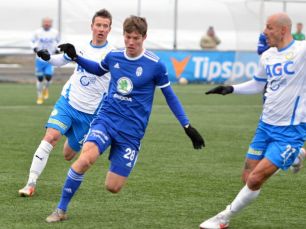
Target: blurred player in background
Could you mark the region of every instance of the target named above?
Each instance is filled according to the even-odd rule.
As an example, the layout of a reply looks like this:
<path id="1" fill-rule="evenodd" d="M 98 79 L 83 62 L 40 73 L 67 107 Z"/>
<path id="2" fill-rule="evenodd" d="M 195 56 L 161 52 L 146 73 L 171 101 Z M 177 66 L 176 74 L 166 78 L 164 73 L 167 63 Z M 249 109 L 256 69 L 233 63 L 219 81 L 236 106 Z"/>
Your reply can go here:
<path id="1" fill-rule="evenodd" d="M 303 25 L 300 21 L 298 24 L 297 22 L 296 28 L 296 32 L 292 34 L 294 39 L 297 40 L 302 41 L 300 40 L 305 40 L 305 35 L 306 34 L 302 33 L 303 27 Z"/>
<path id="2" fill-rule="evenodd" d="M 266 100 L 263 107 L 263 111 L 254 137 L 247 153 L 246 158 L 245 165 L 242 177 L 245 184 L 234 200 L 226 208 L 226 209 L 215 216 L 203 222 L 199 228 L 228 228 L 231 217 L 238 213 L 258 197 L 262 186 L 278 169 L 286 170 L 292 165 L 300 153 L 306 137 L 306 100 L 305 96 L 306 74 L 306 64 L 305 60 L 306 50 L 306 41 L 295 41 L 291 34 L 291 29 L 292 25 L 291 20 L 286 13 L 277 13 L 272 15 L 268 18 L 264 32 L 267 43 L 271 48 L 267 49 L 261 56 L 258 71 L 253 80 L 241 84 L 230 86 L 219 86 L 210 90 L 205 94 L 220 94 L 224 95 L 232 93 L 241 94 L 250 94 L 262 92 L 267 82 Z"/>
<path id="3" fill-rule="evenodd" d="M 103 77 L 98 77 L 86 71 L 79 65 L 77 65 L 72 75 L 63 87 L 61 96 L 55 105 L 46 125 L 47 130 L 41 142 L 34 155 L 27 184 L 24 188 L 19 190 L 20 196 L 33 196 L 38 178 L 46 166 L 49 155 L 53 148 L 64 134 L 67 138 L 63 148 L 65 160 L 71 160 L 80 150 L 85 136 L 88 131 L 90 123 L 101 104 L 103 99 L 108 91 L 110 76 L 107 72 Z M 78 50 L 78 54 L 92 60 L 99 61 L 104 58 L 107 53 L 111 51 L 113 47 L 108 43 L 107 38 L 111 29 L 112 17 L 108 10 L 102 9 L 93 16 L 91 25 L 92 35 L 92 40 L 82 46 Z M 50 56 L 48 50 L 40 50 L 37 53 L 42 59 L 55 66 L 61 66 L 71 62 L 70 58 L 64 54 Z"/>
<path id="4" fill-rule="evenodd" d="M 68 172 L 66 180 L 62 190 L 62 195 L 56 210 L 45 220 L 50 223 L 68 219 L 67 218 L 66 212 L 71 199 L 79 188 L 83 179 L 85 173 L 90 167 L 109 146 L 111 146 L 109 158 L 111 162 L 109 170 L 107 173 L 105 183 L 107 190 L 113 193 L 118 193 L 122 188 L 135 165 L 140 148 L 140 143 L 145 133 L 152 107 L 155 89 L 157 87 L 161 89 L 170 108 L 191 140 L 195 149 L 201 149 L 204 145 L 204 140 L 194 127 L 191 126 L 182 106 L 170 85 L 167 71 L 165 66 L 155 54 L 143 48 L 143 44 L 147 36 L 147 23 L 145 18 L 133 16 L 131 16 L 124 20 L 123 29 L 125 49 L 110 52 L 100 64 L 96 62 L 90 61 L 76 54 L 73 45 L 67 44 L 65 51 L 70 58 L 74 60 L 88 71 L 103 78 L 106 72 L 111 72 L 111 77 L 109 93 L 105 99 L 102 107 L 97 116 L 92 123 L 84 144 L 82 152 L 78 159 L 73 164 Z"/>
<path id="5" fill-rule="evenodd" d="M 32 48 L 35 54 L 39 50 L 46 49 L 51 54 L 58 53 L 57 48 L 59 41 L 59 36 L 58 31 L 52 28 L 52 19 L 45 17 L 42 21 L 42 27 L 35 31 L 34 35 L 31 41 L 32 43 Z M 44 101 L 44 99 L 48 99 L 49 95 L 49 91 L 48 89 L 51 83 L 52 78 L 54 71 L 53 66 L 49 63 L 44 61 L 37 57 L 36 56 L 35 63 L 35 74 L 37 78 L 37 84 L 36 82 L 37 92 L 37 99 L 36 103 L 41 105 Z"/>

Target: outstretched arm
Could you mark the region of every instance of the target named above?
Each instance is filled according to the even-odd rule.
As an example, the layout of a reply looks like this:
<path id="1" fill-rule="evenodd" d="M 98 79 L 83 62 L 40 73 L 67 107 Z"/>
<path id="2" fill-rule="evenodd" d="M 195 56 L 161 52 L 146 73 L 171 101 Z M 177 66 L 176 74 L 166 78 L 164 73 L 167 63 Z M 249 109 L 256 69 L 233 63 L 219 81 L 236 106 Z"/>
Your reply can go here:
<path id="1" fill-rule="evenodd" d="M 105 70 L 101 68 L 101 66 L 97 62 L 84 58 L 80 56 L 76 56 L 78 57 L 75 59 L 76 64 L 77 63 L 86 70 L 86 71 L 95 75 L 101 76 L 108 72 L 108 71 Z"/>
<path id="2" fill-rule="evenodd" d="M 202 137 L 195 128 L 192 127 L 184 110 L 178 98 L 171 87 L 172 86 L 168 86 L 161 89 L 166 99 L 168 105 L 173 113 L 179 121 L 181 125 L 182 125 L 184 129 L 186 134 L 188 135 L 192 142 L 195 149 L 200 149 L 205 146 L 205 143 L 203 138 Z"/>
<path id="3" fill-rule="evenodd" d="M 263 91 L 265 86 L 266 82 L 265 80 L 259 80 L 253 79 L 249 81 L 247 81 L 247 82 L 231 86 L 218 86 L 206 92 L 205 94 L 219 94 L 226 95 L 231 93 L 238 94 L 255 94 Z"/>
<path id="4" fill-rule="evenodd" d="M 75 48 L 72 44 L 68 43 L 64 44 L 62 44 L 58 46 L 60 50 L 61 51 L 62 51 L 72 60 L 76 62 L 88 72 L 93 74 L 96 75 L 101 76 L 105 74 L 109 70 L 104 69 L 96 62 L 82 57 L 78 55 L 77 54 Z"/>

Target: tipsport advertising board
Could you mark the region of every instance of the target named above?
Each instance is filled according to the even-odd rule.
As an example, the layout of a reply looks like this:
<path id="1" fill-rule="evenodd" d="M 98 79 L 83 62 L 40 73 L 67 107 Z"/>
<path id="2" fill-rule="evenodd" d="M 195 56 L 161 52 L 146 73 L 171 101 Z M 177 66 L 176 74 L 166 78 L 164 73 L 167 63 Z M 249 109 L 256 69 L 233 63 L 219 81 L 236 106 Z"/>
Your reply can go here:
<path id="1" fill-rule="evenodd" d="M 186 51 L 154 50 L 154 53 L 156 53 L 166 65 L 168 71 L 170 82 L 179 82 L 183 78 L 192 83 L 216 83 L 216 84 L 244 82 L 252 78 L 257 69 L 259 57 L 256 52 L 248 51 L 201 51 Z"/>

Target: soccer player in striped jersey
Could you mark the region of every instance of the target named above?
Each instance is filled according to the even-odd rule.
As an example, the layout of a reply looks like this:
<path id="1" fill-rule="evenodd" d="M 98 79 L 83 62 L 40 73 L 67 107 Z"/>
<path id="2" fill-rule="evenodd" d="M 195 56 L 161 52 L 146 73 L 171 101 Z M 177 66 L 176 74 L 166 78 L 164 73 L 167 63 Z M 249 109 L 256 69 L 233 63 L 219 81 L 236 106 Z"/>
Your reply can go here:
<path id="1" fill-rule="evenodd" d="M 106 149 L 110 146 L 110 167 L 106 177 L 106 189 L 113 193 L 118 193 L 124 185 L 128 177 L 136 163 L 140 147 L 140 143 L 145 133 L 151 111 L 155 89 L 157 87 L 161 89 L 170 108 L 191 140 L 195 149 L 201 149 L 204 145 L 204 140 L 194 127 L 191 126 L 188 118 L 182 106 L 170 85 L 166 68 L 159 58 L 153 53 L 143 48 L 143 44 L 147 36 L 147 23 L 145 18 L 135 16 L 131 16 L 124 21 L 123 29 L 125 49 L 110 52 L 100 64 L 86 59 L 76 54 L 72 45 L 67 43 L 66 53 L 80 65 L 93 74 L 101 76 L 107 72 L 111 72 L 111 78 L 109 92 L 97 116 L 92 123 L 84 144 L 82 152 L 78 160 L 73 163 L 67 175 L 67 178 L 62 190 L 62 195 L 57 208 L 46 220 L 48 222 L 58 222 L 67 218 L 66 212 L 70 201 L 82 182 L 84 174 Z"/>
<path id="2" fill-rule="evenodd" d="M 264 33 L 267 39 L 267 43 L 271 47 L 262 54 L 260 59 L 258 72 L 252 80 L 241 84 L 230 86 L 219 86 L 210 90 L 205 94 L 221 94 L 225 95 L 230 93 L 243 94 L 250 94 L 262 92 L 267 82 L 266 98 L 263 107 L 263 111 L 254 137 L 249 147 L 246 157 L 245 165 L 242 177 L 245 184 L 236 197 L 226 208 L 226 209 L 215 216 L 203 222 L 199 227 L 204 229 L 213 228 L 227 228 L 232 217 L 243 209 L 259 196 L 262 185 L 279 169 L 286 170 L 292 165 L 298 156 L 306 138 L 306 95 L 305 91 L 306 87 L 306 41 L 295 41 L 291 34 L 292 21 L 286 13 L 277 13 L 268 17 Z"/>
<path id="3" fill-rule="evenodd" d="M 31 43 L 32 48 L 35 53 L 39 50 L 46 49 L 51 54 L 58 53 L 57 46 L 59 42 L 59 36 L 58 31 L 52 28 L 52 19 L 48 18 L 43 18 L 42 23 L 42 27 L 34 32 L 34 34 L 32 38 Z M 37 57 L 35 59 L 35 74 L 37 78 L 36 86 L 37 90 L 37 99 L 36 103 L 41 105 L 44 101 L 44 99 L 48 99 L 49 95 L 49 91 L 48 89 L 51 83 L 52 77 L 54 73 L 53 66 L 49 63 L 44 61 Z M 44 81 L 45 78 L 45 83 Z"/>
<path id="4" fill-rule="evenodd" d="M 25 187 L 19 190 L 20 196 L 28 197 L 34 194 L 38 178 L 46 166 L 49 155 L 63 134 L 67 137 L 63 150 L 65 159 L 70 160 L 79 152 L 82 146 L 84 138 L 89 129 L 90 123 L 97 112 L 102 102 L 108 91 L 109 86 L 110 74 L 108 73 L 102 77 L 98 77 L 88 72 L 78 64 L 73 73 L 62 89 L 61 96 L 55 105 L 46 125 L 46 133 L 34 154 L 27 183 Z M 92 40 L 78 48 L 78 55 L 88 58 L 95 61 L 101 61 L 113 48 L 107 40 L 108 35 L 111 29 L 112 17 L 108 10 L 102 9 L 93 16 L 91 25 L 92 33 Z M 71 62 L 71 59 L 65 54 L 54 55 L 50 56 L 49 50 L 40 50 L 37 54 L 43 59 L 47 61 L 52 65 L 61 66 Z"/>

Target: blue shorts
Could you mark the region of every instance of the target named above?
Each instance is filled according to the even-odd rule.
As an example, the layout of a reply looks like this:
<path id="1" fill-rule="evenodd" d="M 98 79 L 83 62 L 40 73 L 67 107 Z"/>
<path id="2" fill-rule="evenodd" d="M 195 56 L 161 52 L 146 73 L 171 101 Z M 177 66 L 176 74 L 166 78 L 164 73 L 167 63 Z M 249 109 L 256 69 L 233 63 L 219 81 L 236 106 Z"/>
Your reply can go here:
<path id="1" fill-rule="evenodd" d="M 288 169 L 292 164 L 299 153 L 300 148 L 303 146 L 305 138 L 306 128 L 306 124 L 302 124 L 295 126 L 276 126 L 270 125 L 260 121 L 257 128 L 255 135 L 249 147 L 246 157 L 250 159 L 256 160 L 260 160 L 266 158 L 270 161 L 276 166 L 284 170 Z"/>
<path id="2" fill-rule="evenodd" d="M 100 120 L 98 121 L 93 121 L 87 136 L 84 142 L 94 142 L 98 147 L 101 155 L 109 146 L 111 146 L 109 158 L 111 162 L 109 170 L 110 171 L 121 176 L 128 177 L 134 167 L 135 166 L 140 148 L 140 140 L 115 130 L 109 125 Z"/>
<path id="3" fill-rule="evenodd" d="M 46 128 L 52 128 L 58 130 L 61 134 L 66 136 L 68 141 L 69 146 L 76 152 L 80 151 L 83 144 L 84 139 L 88 131 L 90 126 L 90 122 L 92 121 L 94 115 L 85 113 L 77 110 L 73 108 L 63 96 L 61 96 L 54 106 L 53 110 L 46 124 Z"/>
<path id="4" fill-rule="evenodd" d="M 38 77 L 46 76 L 47 75 L 52 76 L 54 72 L 54 70 L 53 66 L 49 63 L 38 58 L 36 58 L 35 61 L 35 75 Z"/>

